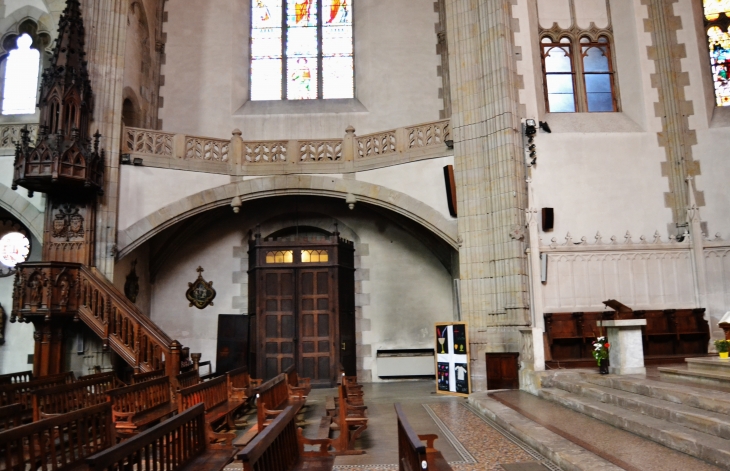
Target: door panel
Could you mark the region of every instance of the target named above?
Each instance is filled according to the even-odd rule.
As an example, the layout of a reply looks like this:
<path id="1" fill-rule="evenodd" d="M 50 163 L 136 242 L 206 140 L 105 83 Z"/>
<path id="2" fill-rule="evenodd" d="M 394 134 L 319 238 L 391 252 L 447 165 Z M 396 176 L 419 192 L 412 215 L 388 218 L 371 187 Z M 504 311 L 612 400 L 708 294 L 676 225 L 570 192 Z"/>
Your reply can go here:
<path id="1" fill-rule="evenodd" d="M 264 309 L 262 322 L 263 330 L 260 340 L 262 344 L 263 355 L 261 369 L 266 380 L 275 376 L 294 363 L 296 331 L 294 316 L 294 270 L 271 270 L 263 273 L 264 296 L 262 302 Z"/>
<path id="2" fill-rule="evenodd" d="M 332 320 L 332 314 L 329 309 L 331 289 L 329 269 L 301 269 L 299 273 L 299 280 L 300 284 L 299 297 L 301 322 L 300 351 L 300 365 L 298 369 L 306 377 L 310 377 L 313 382 L 328 382 L 332 380 L 331 368 L 333 363 L 331 346 L 333 339 L 334 328 Z"/>
<path id="3" fill-rule="evenodd" d="M 502 389 L 519 389 L 519 364 L 518 366 L 519 357 L 519 353 L 486 353 L 487 373 L 487 390 Z"/>

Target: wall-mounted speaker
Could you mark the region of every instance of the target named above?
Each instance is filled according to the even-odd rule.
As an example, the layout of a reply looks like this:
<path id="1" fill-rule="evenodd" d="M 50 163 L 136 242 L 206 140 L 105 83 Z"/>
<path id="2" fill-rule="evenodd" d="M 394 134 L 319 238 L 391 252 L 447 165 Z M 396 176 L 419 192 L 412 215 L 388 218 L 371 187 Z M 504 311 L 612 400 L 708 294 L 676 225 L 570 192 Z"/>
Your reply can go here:
<path id="1" fill-rule="evenodd" d="M 457 217 L 457 204 L 456 189 L 453 165 L 448 165 L 443 168 L 444 174 L 448 207 L 451 217 Z"/>
<path id="2" fill-rule="evenodd" d="M 554 213 L 553 208 L 542 208 L 542 231 L 551 231 L 554 226 Z"/>

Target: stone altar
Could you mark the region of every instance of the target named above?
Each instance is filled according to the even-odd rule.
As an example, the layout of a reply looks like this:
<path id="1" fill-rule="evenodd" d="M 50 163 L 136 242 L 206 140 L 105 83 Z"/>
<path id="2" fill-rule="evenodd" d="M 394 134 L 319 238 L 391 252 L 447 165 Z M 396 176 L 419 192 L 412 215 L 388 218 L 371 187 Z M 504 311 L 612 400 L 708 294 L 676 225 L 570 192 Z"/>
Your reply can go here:
<path id="1" fill-rule="evenodd" d="M 609 373 L 622 375 L 633 374 L 645 374 L 644 358 L 641 327 L 646 325 L 646 319 L 628 319 L 626 320 L 616 320 L 598 321 L 598 325 L 606 328 L 607 332 L 607 338 L 610 345 L 609 354 Z"/>

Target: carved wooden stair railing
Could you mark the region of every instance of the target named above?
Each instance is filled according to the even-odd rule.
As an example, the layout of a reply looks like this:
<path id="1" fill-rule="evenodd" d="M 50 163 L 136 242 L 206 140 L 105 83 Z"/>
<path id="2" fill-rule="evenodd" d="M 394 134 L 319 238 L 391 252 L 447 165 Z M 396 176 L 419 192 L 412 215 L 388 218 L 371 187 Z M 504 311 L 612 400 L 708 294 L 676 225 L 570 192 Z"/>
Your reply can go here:
<path id="1" fill-rule="evenodd" d="M 147 317 L 101 274 L 95 268 L 73 263 L 37 262 L 20 264 L 16 278 L 11 321 L 35 321 L 41 318 L 48 320 L 60 316 L 82 320 L 101 338 L 105 348 L 110 348 L 139 372 L 147 372 L 163 368 L 173 377 L 179 373 L 181 346 L 177 341 L 172 339 Z"/>

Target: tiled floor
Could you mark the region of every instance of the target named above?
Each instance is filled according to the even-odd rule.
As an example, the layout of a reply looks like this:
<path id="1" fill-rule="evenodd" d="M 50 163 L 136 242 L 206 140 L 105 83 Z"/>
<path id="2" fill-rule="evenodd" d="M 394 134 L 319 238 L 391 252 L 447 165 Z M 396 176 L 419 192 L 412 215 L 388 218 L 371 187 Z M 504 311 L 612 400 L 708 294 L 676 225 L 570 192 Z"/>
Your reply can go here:
<path id="1" fill-rule="evenodd" d="M 468 408 L 465 398 L 437 395 L 433 394 L 433 382 L 402 382 L 398 383 L 381 383 L 364 385 L 365 396 L 368 407 L 369 427 L 356 445 L 365 451 L 364 455 L 338 456 L 335 462 L 335 471 L 386 471 L 397 470 L 397 440 L 396 417 L 393 406 L 395 402 L 401 403 L 411 425 L 419 434 L 434 433 L 440 437 L 435 444 L 456 471 L 506 471 L 500 464 L 530 463 L 534 465 L 533 469 L 547 470 L 552 468 L 540 467 L 541 456 L 523 444 L 518 444 L 517 440 L 502 433 Z M 309 425 L 304 433 L 310 436 L 315 433 L 319 418 L 324 412 L 324 397 L 334 394 L 335 390 L 314 390 L 308 400 L 307 421 Z"/>

